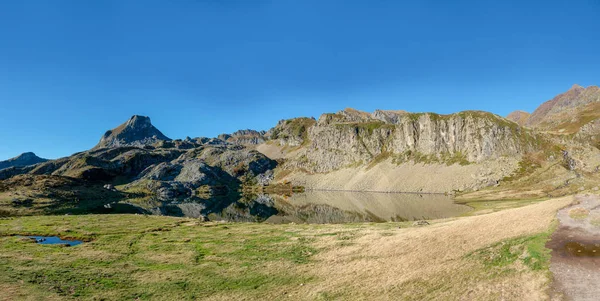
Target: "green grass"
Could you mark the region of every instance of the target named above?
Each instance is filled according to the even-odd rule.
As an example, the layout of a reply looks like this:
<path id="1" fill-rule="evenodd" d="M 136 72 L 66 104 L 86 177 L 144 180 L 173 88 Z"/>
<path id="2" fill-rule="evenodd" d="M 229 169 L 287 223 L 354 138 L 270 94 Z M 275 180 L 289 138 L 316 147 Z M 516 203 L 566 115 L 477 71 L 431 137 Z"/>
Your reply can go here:
<path id="1" fill-rule="evenodd" d="M 302 236 L 293 229 L 272 225 L 267 229 L 259 224 L 202 224 L 189 219 L 132 215 L 88 215 L 84 216 L 60 216 L 28 217 L 0 220 L 0 283 L 25 284 L 63 298 L 126 300 L 140 299 L 183 300 L 210 299 L 215 295 L 235 296 L 239 294 L 255 298 L 271 292 L 315 280 L 295 272 L 295 268 L 310 262 L 319 251 L 312 243 L 312 236 Z M 13 236 L 18 235 L 55 235 L 91 241 L 71 248 L 35 244 Z"/>
<path id="2" fill-rule="evenodd" d="M 550 262 L 550 254 L 551 250 L 546 248 L 545 245 L 552 231 L 548 231 L 534 235 L 522 237 L 506 240 L 476 251 L 467 255 L 467 257 L 476 259 L 483 263 L 485 267 L 496 275 L 499 275 L 517 269 L 514 265 L 518 262 L 523 264 L 533 271 L 548 270 Z"/>
<path id="3" fill-rule="evenodd" d="M 394 229 L 409 227 L 411 223 L 369 223 L 334 225 L 271 225 L 247 223 L 202 223 L 192 219 L 136 215 L 84 215 L 78 216 L 36 216 L 0 219 L 0 288 L 7 285 L 20 288 L 27 296 L 42 296 L 46 299 L 119 300 L 229 300 L 241 297 L 251 299 L 279 299 L 286 292 L 295 290 L 301 285 L 321 281 L 304 270 L 319 263 L 314 257 L 322 251 L 354 245 L 356 239 L 362 236 L 361 230 L 381 230 L 383 235 L 394 235 Z M 57 236 L 84 240 L 84 244 L 72 247 L 66 247 L 36 244 L 17 235 Z M 328 245 L 318 243 L 330 239 L 334 240 Z"/>
<path id="4" fill-rule="evenodd" d="M 519 162 L 519 166 L 517 170 L 511 175 L 506 177 L 501 180 L 503 182 L 511 182 L 522 178 L 532 174 L 541 167 L 540 163 L 535 161 L 530 157 L 524 156 L 522 160 Z"/>
<path id="5" fill-rule="evenodd" d="M 367 260 L 382 260 L 365 251 L 369 243 L 398 238 L 409 230 L 413 222 L 362 223 L 333 225 L 313 224 L 292 224 L 282 225 L 247 223 L 200 222 L 194 219 L 136 215 L 82 215 L 78 216 L 36 216 L 0 219 L 0 290 L 13 299 L 83 300 L 294 300 L 301 298 L 308 300 L 346 300 L 369 299 L 368 281 L 352 287 L 344 286 L 327 287 L 328 272 L 321 269 L 327 263 L 326 269 L 342 269 L 354 266 L 350 263 L 370 264 Z M 550 232 L 493 243 L 469 254 L 462 253 L 444 269 L 426 277 L 417 276 L 391 287 L 386 296 L 398 300 L 446 299 L 465 295 L 464 283 L 480 283 L 493 287 L 490 281 L 517 279 L 522 271 L 547 272 L 548 253 L 544 246 Z M 84 244 L 72 247 L 40 245 L 15 235 L 54 235 L 85 240 Z M 450 220 L 432 222 L 441 224 L 440 230 Z M 419 275 L 421 267 L 415 267 L 415 273 Z M 525 269 L 517 270 L 520 263 Z M 304 289 L 311 289 L 312 296 Z"/>

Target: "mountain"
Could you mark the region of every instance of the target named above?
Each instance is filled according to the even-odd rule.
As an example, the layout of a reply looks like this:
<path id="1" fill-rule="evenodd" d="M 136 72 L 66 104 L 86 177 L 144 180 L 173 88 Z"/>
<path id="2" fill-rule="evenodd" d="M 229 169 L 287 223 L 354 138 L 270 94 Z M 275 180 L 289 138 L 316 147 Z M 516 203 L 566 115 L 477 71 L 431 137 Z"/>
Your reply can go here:
<path id="1" fill-rule="evenodd" d="M 527 121 L 531 115 L 530 113 L 518 110 L 516 110 L 507 115 L 506 118 L 510 120 L 515 122 L 521 126 L 524 126 Z"/>
<path id="2" fill-rule="evenodd" d="M 396 191 L 422 191 L 443 193 L 458 189 L 489 186 L 513 172 L 522 155 L 542 149 L 545 142 L 543 138 L 502 117 L 490 113 L 478 111 L 468 111 L 447 115 L 431 113 L 409 113 L 401 111 L 377 111 L 370 113 L 349 108 L 335 113 L 321 115 L 319 119 L 299 118 L 279 122 L 276 127 L 267 132 L 269 148 L 258 147 L 267 154 L 278 154 L 286 160 L 278 169 L 281 178 L 310 188 L 319 189 Z"/>
<path id="3" fill-rule="evenodd" d="M 4 161 L 0 161 L 0 169 L 2 169 L 12 167 L 20 167 L 32 165 L 39 163 L 49 161 L 46 159 L 44 159 L 37 156 L 32 152 L 27 152 L 18 156 Z"/>
<path id="4" fill-rule="evenodd" d="M 445 115 L 433 113 L 412 113 L 404 111 L 380 110 L 365 112 L 350 108 L 334 113 L 323 113 L 318 119 L 302 117 L 280 121 L 268 131 L 243 130 L 213 138 L 200 137 L 171 140 L 151 124 L 150 118 L 137 115 L 105 134 L 94 148 L 67 157 L 31 165 L 18 165 L 0 170 L 0 195 L 19 190 L 18 196 L 44 200 L 42 208 L 57 213 L 58 208 L 88 207 L 106 201 L 131 200 L 195 201 L 204 206 L 226 206 L 225 201 L 207 201 L 206 195 L 234 194 L 256 184 L 290 183 L 314 190 L 451 193 L 483 190 L 494 192 L 512 190 L 519 192 L 501 192 L 507 195 L 530 198 L 569 193 L 600 181 L 600 105 L 598 87 L 575 87 L 543 104 L 530 117 L 526 112 L 515 111 L 506 118 L 484 111 L 466 111 Z"/>
<path id="5" fill-rule="evenodd" d="M 70 156 L 33 165 L 8 168 L 0 170 L 0 194 L 12 191 L 21 191 L 18 195 L 27 199 L 51 200 L 52 206 L 42 206 L 44 212 L 60 213 L 64 210 L 81 210 L 85 212 L 103 207 L 105 202 L 117 202 L 124 199 L 141 198 L 168 200 L 199 200 L 199 195 L 212 195 L 236 193 L 244 183 L 255 183 L 262 179 L 269 179 L 277 163 L 259 152 L 236 143 L 231 143 L 218 139 L 200 138 L 180 140 L 170 140 L 151 124 L 148 117 L 134 116 L 126 122 L 105 134 L 98 145 L 92 149 L 74 154 Z M 121 185 L 118 190 L 112 187 Z"/>
<path id="6" fill-rule="evenodd" d="M 129 146 L 139 146 L 150 145 L 162 141 L 171 141 L 171 139 L 167 137 L 161 132 L 153 126 L 149 117 L 134 115 L 128 121 L 113 129 L 106 132 L 94 148 L 94 149 L 118 147 Z"/>
<path id="7" fill-rule="evenodd" d="M 542 130 L 555 131 L 562 133 L 572 133 L 576 132 L 584 125 L 600 117 L 600 88 L 597 86 L 591 86 L 586 88 L 575 84 L 567 91 L 544 103 L 537 108 L 525 122 L 525 126 Z"/>

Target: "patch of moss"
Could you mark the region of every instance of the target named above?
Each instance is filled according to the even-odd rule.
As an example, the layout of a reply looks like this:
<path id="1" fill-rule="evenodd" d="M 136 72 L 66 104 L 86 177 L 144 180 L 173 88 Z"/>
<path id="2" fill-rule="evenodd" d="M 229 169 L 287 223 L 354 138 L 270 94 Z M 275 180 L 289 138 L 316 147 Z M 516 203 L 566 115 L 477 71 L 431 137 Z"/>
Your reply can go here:
<path id="1" fill-rule="evenodd" d="M 505 177 L 500 181 L 505 182 L 511 182 L 522 178 L 532 174 L 536 170 L 541 167 L 541 163 L 537 161 L 533 160 L 532 156 L 524 156 L 522 160 L 519 163 L 519 167 L 512 175 Z"/>
<path id="2" fill-rule="evenodd" d="M 550 232 L 546 232 L 530 236 L 520 237 L 503 241 L 492 245 L 469 254 L 465 257 L 478 260 L 491 271 L 498 275 L 504 272 L 508 268 L 516 262 L 519 261 L 529 268 L 534 271 L 541 270 L 548 270 L 550 261 L 550 250 L 544 247 L 549 238 Z"/>

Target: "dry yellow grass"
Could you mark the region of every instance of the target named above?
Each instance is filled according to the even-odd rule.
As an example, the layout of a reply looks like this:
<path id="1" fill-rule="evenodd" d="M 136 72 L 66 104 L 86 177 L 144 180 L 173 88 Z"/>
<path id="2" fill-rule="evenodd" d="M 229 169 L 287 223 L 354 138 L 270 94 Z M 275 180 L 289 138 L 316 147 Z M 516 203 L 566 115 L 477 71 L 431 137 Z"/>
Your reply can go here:
<path id="1" fill-rule="evenodd" d="M 381 234 L 381 230 L 364 228 L 354 234 L 360 237 L 354 240 L 351 245 L 342 247 L 330 247 L 328 251 L 318 255 L 319 264 L 307 267 L 303 273 L 311 274 L 322 280 L 300 287 L 295 295 L 308 299 L 389 300 L 489 300 L 499 298 L 507 300 L 544 300 L 548 280 L 546 272 L 525 271 L 505 276 L 492 277 L 493 271 L 486 270 L 479 263 L 465 258 L 469 253 L 506 239 L 544 232 L 548 230 L 557 210 L 572 202 L 572 196 L 547 201 L 521 208 L 512 209 L 480 216 L 467 217 L 422 228 L 399 229 L 390 236 Z M 335 246 L 337 242 L 332 238 L 319 241 L 324 246 Z"/>

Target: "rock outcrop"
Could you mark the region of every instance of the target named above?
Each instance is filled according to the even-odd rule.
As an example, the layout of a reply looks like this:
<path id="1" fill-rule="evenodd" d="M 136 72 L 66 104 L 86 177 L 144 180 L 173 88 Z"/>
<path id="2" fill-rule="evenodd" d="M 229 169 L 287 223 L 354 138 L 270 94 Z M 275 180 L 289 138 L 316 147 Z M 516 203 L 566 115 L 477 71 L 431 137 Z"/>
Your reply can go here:
<path id="1" fill-rule="evenodd" d="M 301 117 L 287 120 L 280 120 L 276 126 L 268 131 L 264 136 L 265 137 L 270 140 L 275 141 L 282 145 L 293 146 L 299 146 L 305 141 L 307 141 L 308 133 L 309 128 L 316 124 L 316 120 L 313 118 L 309 118 Z"/>
<path id="2" fill-rule="evenodd" d="M 32 152 L 27 152 L 18 156 L 4 161 L 0 161 L 0 170 L 3 169 L 13 167 L 22 167 L 36 164 L 48 161 L 47 159 L 40 158 Z"/>
<path id="3" fill-rule="evenodd" d="M 265 142 L 264 134 L 265 136 L 266 132 L 264 131 L 257 131 L 248 129 L 246 130 L 240 130 L 235 132 L 231 134 L 222 134 L 218 136 L 218 139 L 234 144 L 241 145 L 256 145 L 261 144 Z"/>
<path id="4" fill-rule="evenodd" d="M 171 141 L 171 139 L 167 137 L 152 125 L 149 117 L 134 115 L 128 121 L 113 129 L 106 132 L 100 140 L 100 142 L 93 149 L 133 146 L 139 146 L 150 145 L 162 141 Z"/>
<path id="5" fill-rule="evenodd" d="M 379 111 L 373 114 L 348 109 L 334 114 L 323 114 L 317 122 L 304 124 L 304 131 L 294 130 L 299 128 L 297 119 L 280 123 L 271 133 L 271 137 L 277 138 L 279 144 L 291 146 L 305 146 L 286 162 L 286 166 L 302 169 L 312 173 L 325 173 L 349 166 L 357 166 L 375 163 L 386 158 L 391 158 L 398 162 L 415 161 L 430 163 L 468 163 L 479 162 L 504 156 L 520 156 L 527 152 L 535 150 L 541 138 L 499 116 L 487 112 L 469 111 L 447 115 L 442 115 L 431 113 L 412 113 L 385 111 Z M 287 133 L 282 139 L 281 133 Z"/>

